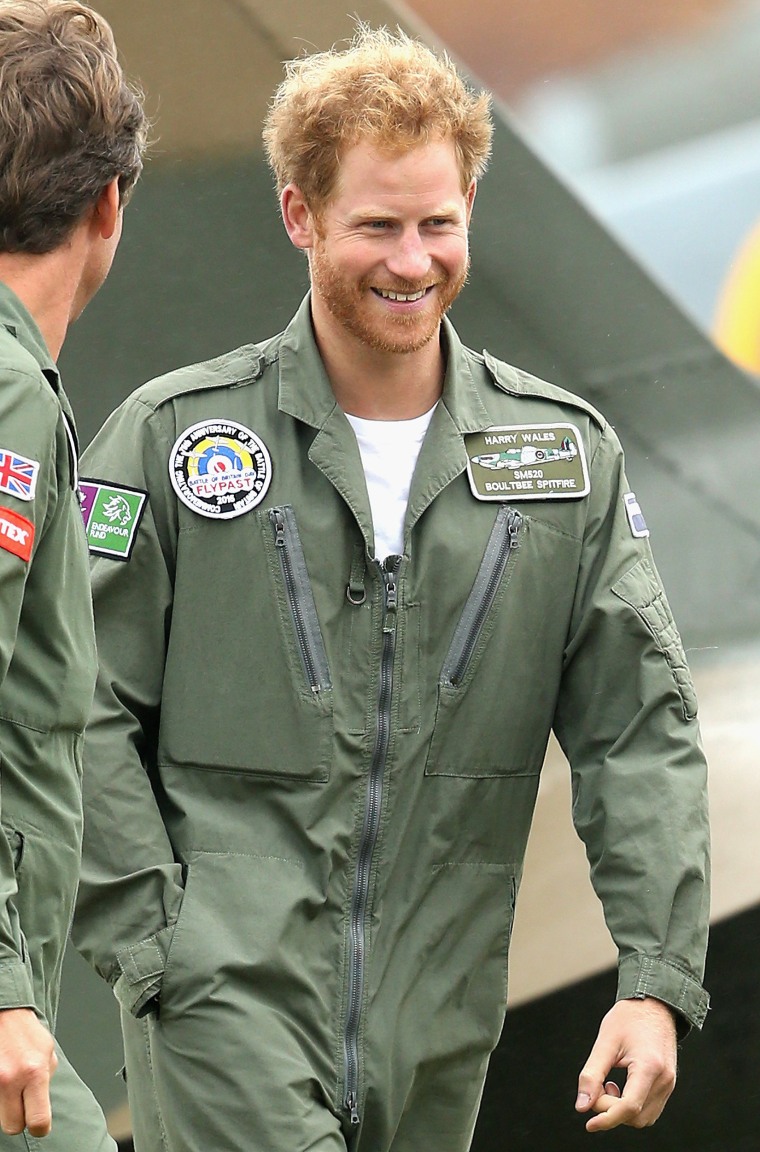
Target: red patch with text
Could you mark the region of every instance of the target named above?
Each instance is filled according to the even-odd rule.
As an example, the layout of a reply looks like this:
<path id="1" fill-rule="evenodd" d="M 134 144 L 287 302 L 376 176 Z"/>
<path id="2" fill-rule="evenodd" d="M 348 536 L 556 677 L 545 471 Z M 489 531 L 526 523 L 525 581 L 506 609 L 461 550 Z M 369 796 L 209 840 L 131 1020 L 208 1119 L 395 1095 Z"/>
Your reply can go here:
<path id="1" fill-rule="evenodd" d="M 31 559 L 32 549 L 35 532 L 35 526 L 31 521 L 7 508 L 0 506 L 0 548 L 10 552 L 27 562 Z"/>

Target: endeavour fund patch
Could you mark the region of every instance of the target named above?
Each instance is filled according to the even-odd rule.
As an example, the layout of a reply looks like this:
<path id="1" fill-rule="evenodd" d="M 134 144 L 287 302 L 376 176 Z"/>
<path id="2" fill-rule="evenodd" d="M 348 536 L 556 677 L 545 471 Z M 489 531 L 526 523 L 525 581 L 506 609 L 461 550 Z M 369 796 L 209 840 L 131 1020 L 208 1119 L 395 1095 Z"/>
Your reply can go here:
<path id="1" fill-rule="evenodd" d="M 88 546 L 91 553 L 125 561 L 130 558 L 137 530 L 147 499 L 147 493 L 143 491 L 105 483 L 95 480 L 83 480 L 79 487 L 81 508 L 85 526 Z"/>
<path id="2" fill-rule="evenodd" d="M 263 500 L 271 482 L 272 467 L 268 449 L 255 433 L 235 421 L 218 419 L 198 423 L 186 429 L 177 440 L 172 450 L 169 463 L 170 480 L 178 497 L 188 507 L 202 516 L 219 519 L 230 519 L 244 514 Z"/>
<path id="3" fill-rule="evenodd" d="M 494 501 L 577 499 L 588 494 L 590 487 L 583 442 L 577 428 L 570 424 L 537 424 L 490 428 L 486 431 L 465 436 L 468 478 L 473 495 L 479 500 Z"/>

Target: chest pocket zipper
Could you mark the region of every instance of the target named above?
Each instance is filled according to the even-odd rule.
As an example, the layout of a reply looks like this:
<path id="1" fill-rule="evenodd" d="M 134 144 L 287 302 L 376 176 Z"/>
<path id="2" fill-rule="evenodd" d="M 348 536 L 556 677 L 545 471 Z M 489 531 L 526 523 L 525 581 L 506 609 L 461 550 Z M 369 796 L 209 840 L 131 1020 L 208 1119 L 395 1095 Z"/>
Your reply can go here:
<path id="1" fill-rule="evenodd" d="M 503 504 L 499 509 L 480 567 L 458 623 L 441 673 L 440 683 L 453 688 L 459 687 L 464 679 L 481 633 L 512 553 L 519 545 L 519 536 L 522 525 L 522 516 L 512 507 Z"/>
<path id="2" fill-rule="evenodd" d="M 300 538 L 292 508 L 287 507 L 270 509 L 269 516 L 274 532 L 275 544 L 282 574 L 286 597 L 292 619 L 299 653 L 307 685 L 315 695 L 331 688 L 331 680 L 326 654 Z"/>

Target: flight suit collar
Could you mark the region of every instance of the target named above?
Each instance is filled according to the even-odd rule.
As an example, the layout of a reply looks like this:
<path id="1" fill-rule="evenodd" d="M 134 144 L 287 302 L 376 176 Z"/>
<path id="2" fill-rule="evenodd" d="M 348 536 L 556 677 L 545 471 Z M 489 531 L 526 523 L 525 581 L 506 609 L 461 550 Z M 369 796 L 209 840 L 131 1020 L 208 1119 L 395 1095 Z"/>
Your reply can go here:
<path id="1" fill-rule="evenodd" d="M 443 404 L 450 416 L 457 430 L 462 434 L 483 430 L 491 425 L 492 421 L 486 409 L 476 385 L 473 373 L 473 364 L 477 363 L 472 354 L 462 343 L 452 323 L 445 316 L 442 323 L 442 341 L 446 356 L 446 368 L 442 396 Z"/>
<path id="2" fill-rule="evenodd" d="M 312 296 L 308 293 L 284 333 L 279 345 L 279 406 L 280 410 L 316 428 L 321 428 L 338 406 L 317 347 L 312 325 L 310 302 Z"/>
<path id="3" fill-rule="evenodd" d="M 285 331 L 279 346 L 279 406 L 280 410 L 316 428 L 322 428 L 337 406 L 331 386 L 315 341 L 311 318 L 310 294 L 307 294 L 293 319 Z M 462 344 L 451 322 L 445 317 L 442 324 L 442 341 L 446 357 L 446 370 L 443 389 L 443 402 L 457 430 L 463 434 L 483 430 L 490 426 L 491 422 L 473 379 L 470 355 Z"/>
<path id="4" fill-rule="evenodd" d="M 72 486 L 76 488 L 78 484 L 78 465 L 79 445 L 73 412 L 68 398 L 63 388 L 57 367 L 51 356 L 40 330 L 32 315 L 16 294 L 4 283 L 0 281 L 0 324 L 34 359 L 56 395 L 65 420 L 67 431 Z"/>
<path id="5" fill-rule="evenodd" d="M 0 281 L 0 323 L 21 345 L 34 358 L 53 389 L 58 395 L 61 390 L 60 375 L 36 323 L 31 314 L 16 294 L 5 284 Z"/>
<path id="6" fill-rule="evenodd" d="M 311 319 L 310 298 L 308 294 L 279 343 L 279 409 L 318 430 L 309 450 L 309 459 L 329 480 L 351 508 L 362 531 L 371 556 L 373 534 L 372 519 L 358 446 L 351 426 L 336 401 L 315 341 Z M 406 520 L 408 532 L 439 493 L 465 471 L 467 460 L 464 441 L 465 433 L 483 430 L 491 426 L 492 421 L 480 396 L 474 375 L 475 371 L 486 372 L 480 360 L 462 345 L 452 324 L 444 318 L 442 326 L 442 339 L 446 356 L 446 369 L 441 403 L 437 405 L 422 447 L 412 483 Z"/>
<path id="7" fill-rule="evenodd" d="M 308 451 L 309 459 L 326 477 L 353 511 L 371 555 L 373 536 L 372 519 L 359 450 L 355 435 L 344 413 L 337 403 L 316 344 L 311 319 L 310 294 L 307 294 L 298 311 L 283 335 L 278 348 L 279 374 L 279 409 L 318 430 Z"/>

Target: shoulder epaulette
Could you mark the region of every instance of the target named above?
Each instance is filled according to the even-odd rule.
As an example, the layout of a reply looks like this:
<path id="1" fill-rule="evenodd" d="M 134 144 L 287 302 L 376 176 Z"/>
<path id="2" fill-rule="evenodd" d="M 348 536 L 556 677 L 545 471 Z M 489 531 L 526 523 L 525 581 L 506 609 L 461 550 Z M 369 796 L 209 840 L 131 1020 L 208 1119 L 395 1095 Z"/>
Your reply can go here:
<path id="1" fill-rule="evenodd" d="M 17 371 L 21 371 L 38 379 L 41 375 L 41 367 L 30 351 L 16 338 L 14 329 L 9 327 L 4 324 L 0 324 L 0 356 L 4 365 Z M 7 361 L 5 355 L 7 351 Z"/>
<path id="2" fill-rule="evenodd" d="M 241 387 L 253 383 L 261 377 L 269 360 L 259 345 L 248 344 L 211 359 L 177 369 L 153 379 L 136 390 L 133 397 L 155 409 L 185 394 L 209 389 Z"/>
<path id="3" fill-rule="evenodd" d="M 484 349 L 483 360 L 495 384 L 510 395 L 536 397 L 579 409 L 591 417 L 602 431 L 607 427 L 607 422 L 603 415 L 587 400 L 559 386 L 534 376 L 524 370 L 516 368 L 494 357 Z"/>

